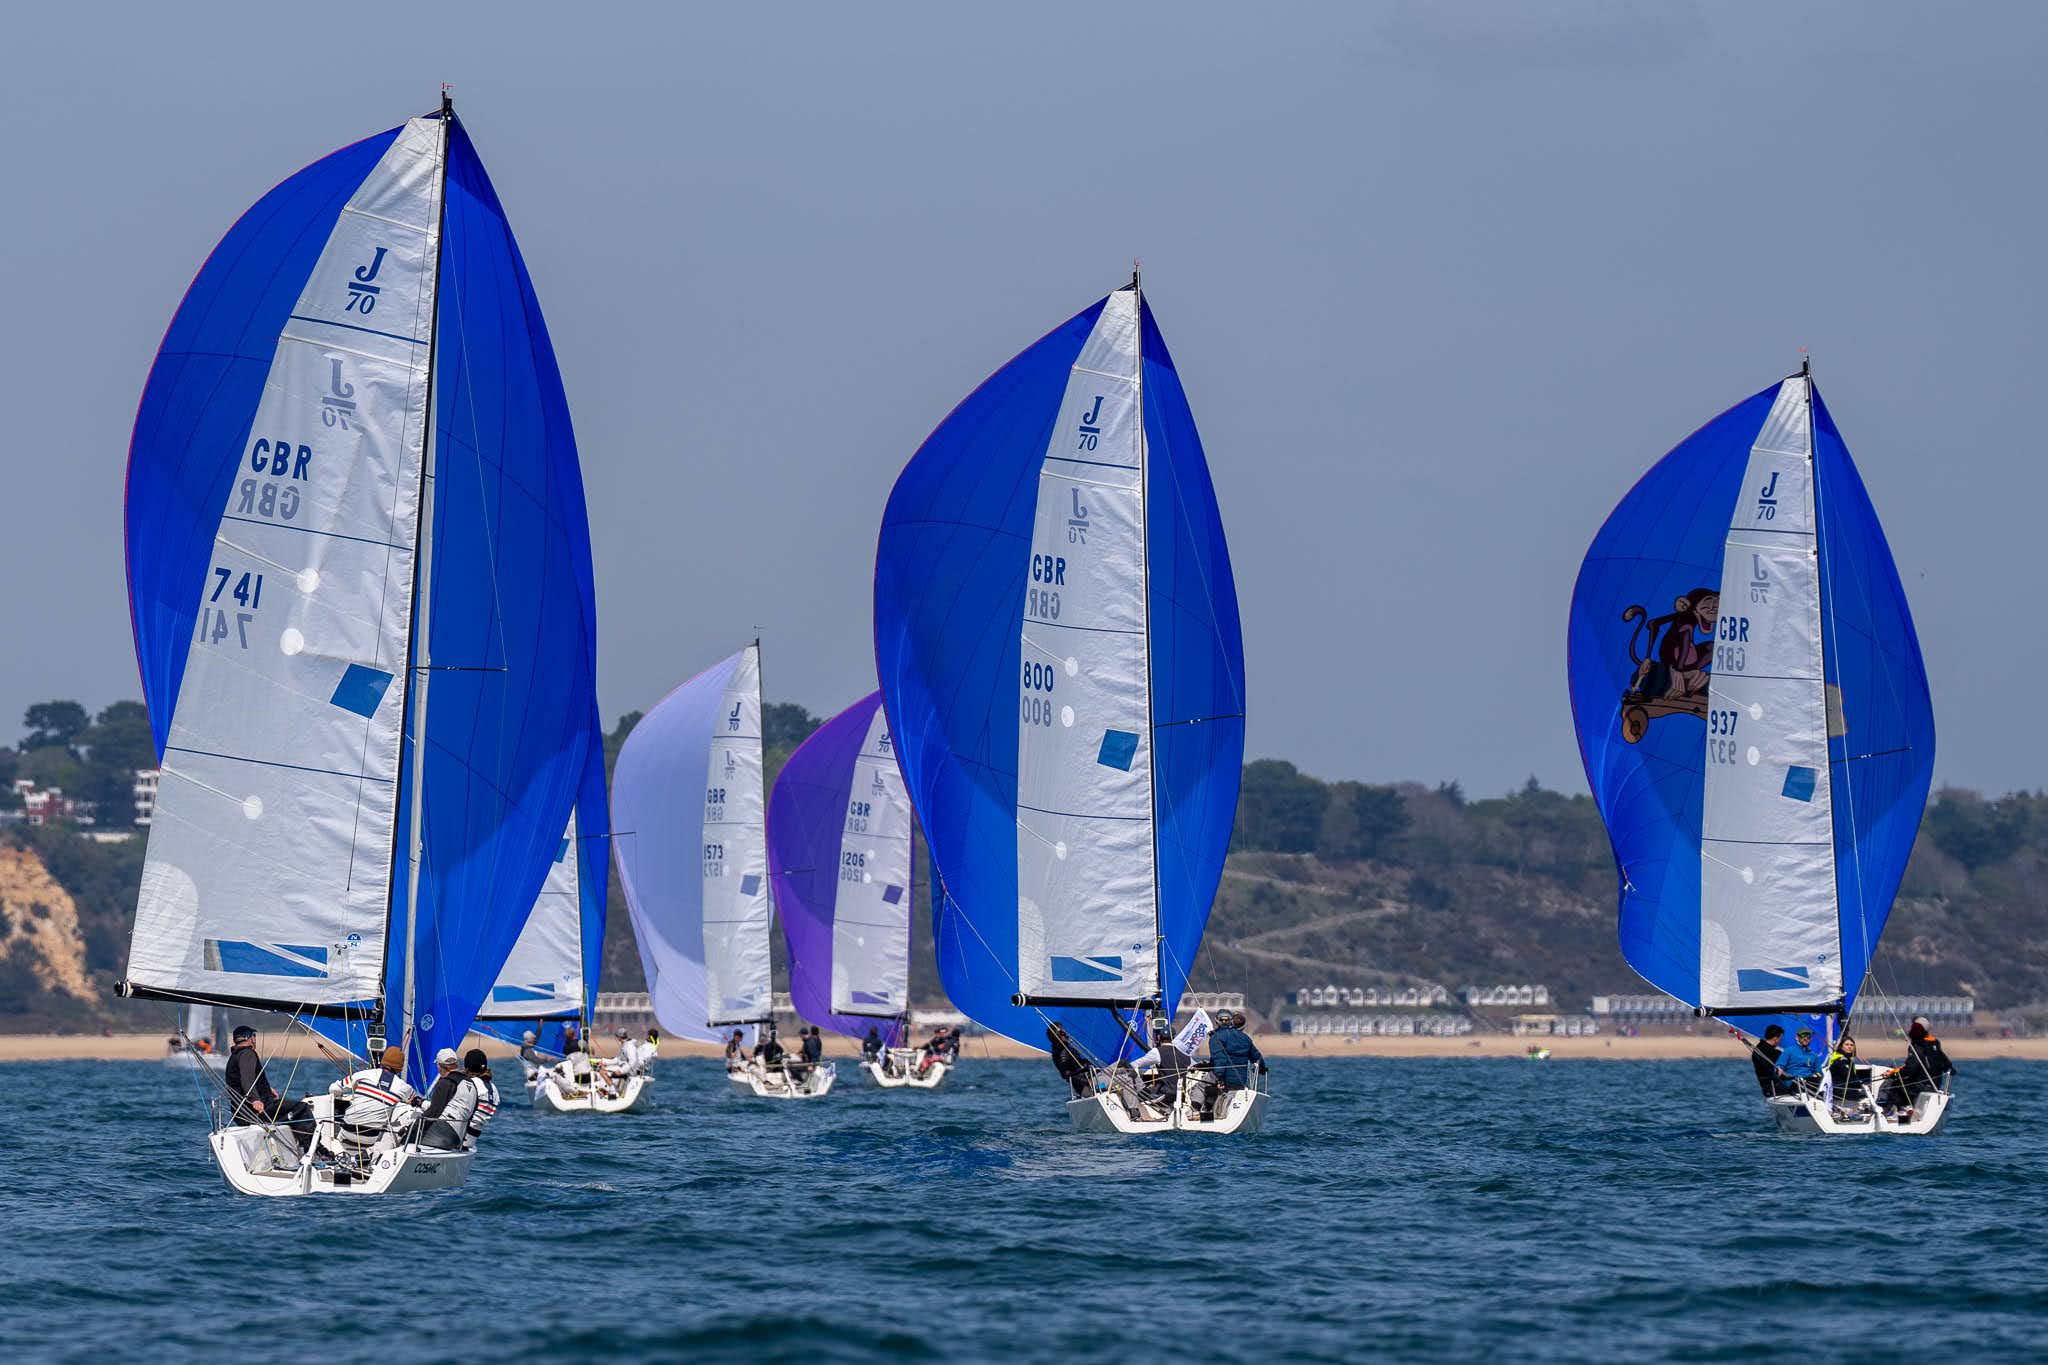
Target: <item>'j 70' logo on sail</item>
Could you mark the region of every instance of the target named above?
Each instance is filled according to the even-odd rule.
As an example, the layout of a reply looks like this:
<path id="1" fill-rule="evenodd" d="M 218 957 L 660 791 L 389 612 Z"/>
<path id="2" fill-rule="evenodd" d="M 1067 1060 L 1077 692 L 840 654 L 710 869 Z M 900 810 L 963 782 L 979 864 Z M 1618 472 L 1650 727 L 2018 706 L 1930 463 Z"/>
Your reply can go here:
<path id="1" fill-rule="evenodd" d="M 1769 575 L 1767 567 L 1759 554 L 1752 552 L 1752 576 L 1749 586 L 1749 595 L 1751 603 L 1759 605 L 1768 605 Z"/>
<path id="2" fill-rule="evenodd" d="M 366 266 L 357 266 L 348 285 L 349 297 L 345 305 L 345 311 L 353 311 L 366 316 L 372 312 L 382 287 L 371 283 L 377 276 L 389 248 L 381 246 L 375 248 L 374 259 Z"/>
<path id="3" fill-rule="evenodd" d="M 330 392 L 321 399 L 323 424 L 350 431 L 349 417 L 354 414 L 357 406 L 353 400 L 355 392 L 354 385 L 343 378 L 343 361 L 337 357 L 331 357 L 331 371 Z"/>
<path id="4" fill-rule="evenodd" d="M 1760 522 L 1774 519 L 1777 506 L 1777 488 L 1780 472 L 1774 470 L 1771 474 L 1769 484 L 1759 491 L 1756 518 Z"/>
<path id="5" fill-rule="evenodd" d="M 1067 523 L 1067 533 L 1070 544 L 1086 545 L 1088 532 L 1090 525 L 1088 509 L 1081 499 L 1079 491 L 1077 487 L 1070 489 L 1071 501 L 1071 513 Z"/>
<path id="6" fill-rule="evenodd" d="M 1094 452 L 1098 447 L 1101 430 L 1099 417 L 1104 395 L 1096 395 L 1090 412 L 1081 419 L 1078 431 L 1078 441 L 1076 449 Z"/>

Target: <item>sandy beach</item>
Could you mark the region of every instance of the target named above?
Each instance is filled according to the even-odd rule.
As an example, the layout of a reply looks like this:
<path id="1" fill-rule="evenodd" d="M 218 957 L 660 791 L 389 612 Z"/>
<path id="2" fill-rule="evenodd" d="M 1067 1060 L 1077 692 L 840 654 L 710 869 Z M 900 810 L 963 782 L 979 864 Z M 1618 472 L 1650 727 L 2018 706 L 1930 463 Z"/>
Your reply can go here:
<path id="1" fill-rule="evenodd" d="M 1293 1057 L 1523 1057 L 1533 1042 L 1548 1047 L 1554 1059 L 1649 1060 L 1741 1058 L 1743 1044 L 1725 1033 L 1533 1039 L 1494 1034 L 1473 1038 L 1379 1037 L 1357 1039 L 1255 1035 L 1263 1051 L 1277 1062 Z M 0 1035 L 0 1063 L 78 1060 L 154 1060 L 166 1054 L 164 1034 Z M 2048 1038 L 1980 1038 L 1950 1035 L 1943 1038 L 1946 1049 L 1959 1061 L 1990 1059 L 2048 1060 Z M 271 1030 L 259 1039 L 265 1056 L 282 1060 L 316 1057 L 314 1041 L 305 1034 Z M 999 1037 L 969 1037 L 965 1050 L 968 1058 L 1042 1058 L 1044 1053 Z M 1865 1038 L 1864 1056 L 1875 1062 L 1904 1056 L 1904 1041 Z M 718 1046 L 668 1039 L 662 1043 L 663 1056 L 716 1056 Z M 493 1056 L 510 1057 L 517 1049 L 500 1041 L 471 1037 L 468 1045 L 480 1046 Z M 828 1038 L 826 1054 L 839 1058 L 859 1055 L 853 1039 Z M 600 1053 L 613 1051 L 608 1039 L 600 1043 Z"/>

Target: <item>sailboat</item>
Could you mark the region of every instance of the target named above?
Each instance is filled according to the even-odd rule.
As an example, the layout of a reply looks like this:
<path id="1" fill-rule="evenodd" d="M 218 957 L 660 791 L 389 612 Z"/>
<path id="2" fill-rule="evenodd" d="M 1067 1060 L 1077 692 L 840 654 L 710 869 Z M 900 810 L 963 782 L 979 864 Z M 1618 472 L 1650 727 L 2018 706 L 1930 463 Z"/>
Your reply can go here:
<path id="1" fill-rule="evenodd" d="M 670 1036 L 719 1043 L 732 1031 L 773 1029 L 771 937 L 773 916 L 766 851 L 760 645 L 758 640 L 679 686 L 637 721 L 620 751 L 613 780 L 614 849 L 655 1016 Z M 728 1070 L 729 1083 L 742 1093 L 782 1099 L 816 1098 L 828 1092 L 835 1078 L 829 1063 L 795 1082 L 788 1073 L 745 1064 Z"/>
<path id="2" fill-rule="evenodd" d="M 1085 1130 L 1253 1132 L 1268 1102 L 1261 1089 L 1237 1089 L 1213 1109 L 1186 1092 L 1144 1101 L 1110 1069 L 1144 1051 L 1142 1016 L 1172 1016 L 1197 952 L 1221 874 L 1235 814 L 1244 742 L 1243 650 L 1232 573 L 1214 491 L 1182 385 L 1135 277 L 1130 284 L 1077 314 L 991 376 L 922 444 L 891 489 L 878 544 L 875 599 L 876 657 L 889 726 L 940 889 L 933 936 L 942 981 L 954 1004 L 990 1030 L 1042 1047 L 1057 1023 L 1098 1070 L 1096 1091 L 1070 1100 L 1070 1119 Z"/>
<path id="3" fill-rule="evenodd" d="M 1904 591 L 1870 499 L 1842 438 L 1806 366 L 1719 415 L 1656 463 L 1602 525 L 1579 574 L 1570 611 L 1569 682 L 1582 759 L 1613 846 L 1619 874 L 1619 941 L 1626 959 L 1652 985 L 1754 1037 L 1776 1021 L 1791 1031 L 1808 1022 L 1832 1045 L 1850 1025 L 1924 811 L 1935 749 L 1928 681 Z M 1950 1097 L 1935 1092 L 1897 1121 L 1871 1103 L 1822 1094 L 1767 1097 L 1778 1127 L 1792 1133 L 1925 1133 L 1941 1126 Z"/>
<path id="4" fill-rule="evenodd" d="M 224 1072 L 227 1058 L 224 1051 L 218 1049 L 221 1039 L 216 1020 L 217 1011 L 211 1004 L 193 1004 L 185 1007 L 179 1033 L 174 1035 L 164 1063 L 173 1069 L 187 1071 L 206 1069 Z"/>
<path id="5" fill-rule="evenodd" d="M 527 1078 L 534 1103 L 556 1111 L 625 1112 L 637 1107 L 653 1080 L 650 1072 L 640 1068 L 621 1076 L 592 1073 L 593 1057 L 588 1052 L 568 1053 L 567 1032 L 574 1025 L 585 1049 L 595 1045 L 591 1018 L 597 997 L 605 928 L 609 854 L 609 815 L 605 787 L 603 732 L 593 713 L 590 746 L 578 799 L 540 894 L 474 1025 L 476 1032 L 517 1044 L 532 1032 L 538 1052 L 569 1062 Z"/>
<path id="6" fill-rule="evenodd" d="M 435 1051 L 459 1044 L 513 944 L 548 872 L 585 768 L 593 703 L 594 603 L 580 472 L 561 383 L 530 280 L 489 177 L 445 94 L 438 110 L 328 155 L 285 181 L 242 216 L 206 262 L 171 322 L 141 400 L 130 455 L 126 504 L 127 562 L 135 641 L 162 772 L 122 995 L 279 1012 L 360 1060 L 400 1045 L 409 1082 L 424 1089 Z M 309 1095 L 317 1125 L 306 1151 L 281 1127 L 238 1121 L 228 1095 L 215 1095 L 211 1151 L 231 1187 L 255 1195 L 377 1194 L 460 1184 L 474 1153 L 428 1149 L 395 1129 L 366 1149 L 338 1142 L 336 1094 Z"/>
<path id="7" fill-rule="evenodd" d="M 768 861 L 789 962 L 791 1001 L 798 1016 L 855 1039 L 877 1031 L 883 1055 L 862 1061 L 862 1071 L 883 1088 L 936 1089 L 950 1068 L 943 1060 L 920 1066 L 917 1051 L 908 1048 L 911 912 L 914 901 L 913 818 L 878 691 L 826 721 L 791 754 L 776 781 L 767 815 Z"/>

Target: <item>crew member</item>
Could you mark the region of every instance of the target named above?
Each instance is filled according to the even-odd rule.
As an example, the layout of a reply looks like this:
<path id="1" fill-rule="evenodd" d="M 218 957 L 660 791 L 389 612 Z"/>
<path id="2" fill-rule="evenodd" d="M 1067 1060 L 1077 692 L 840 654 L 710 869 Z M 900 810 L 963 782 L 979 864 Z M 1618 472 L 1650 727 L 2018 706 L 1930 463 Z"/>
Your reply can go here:
<path id="1" fill-rule="evenodd" d="M 1152 1028 L 1152 1047 L 1129 1063 L 1141 1076 L 1149 1072 L 1152 1076 L 1143 1093 L 1144 1099 L 1169 1106 L 1179 1101 L 1182 1084 L 1190 1068 L 1189 1057 L 1174 1045 L 1170 1021 L 1163 1018 L 1154 1020 Z"/>
<path id="2" fill-rule="evenodd" d="M 256 1030 L 244 1024 L 233 1031 L 231 1052 L 225 1074 L 225 1083 L 235 1102 L 234 1111 L 235 1122 L 243 1124 L 286 1124 L 298 1151 L 302 1153 L 310 1147 L 315 1127 L 315 1120 L 310 1106 L 302 1099 L 294 1101 L 278 1094 L 267 1080 L 263 1064 L 255 1049 Z"/>
<path id="3" fill-rule="evenodd" d="M 871 1064 L 879 1060 L 883 1050 L 883 1043 L 877 1026 L 871 1024 L 861 1044 L 862 1059 L 864 1063 Z"/>
<path id="4" fill-rule="evenodd" d="M 1948 1077 L 1954 1073 L 1955 1067 L 1932 1032 L 1929 1019 L 1917 1015 L 1911 1022 L 1908 1039 L 1908 1058 L 1889 1077 L 1881 1090 L 1879 1103 L 1898 1117 L 1910 1117 L 1921 1096 L 1930 1091 L 1946 1089 Z"/>
<path id="5" fill-rule="evenodd" d="M 443 1047 L 435 1056 L 439 1075 L 429 1093 L 416 1130 L 420 1146 L 452 1151 L 461 1149 L 477 1102 L 478 1092 L 462 1069 L 462 1061 L 452 1048 Z"/>
<path id="6" fill-rule="evenodd" d="M 1751 1050 L 1751 1060 L 1762 1094 L 1766 1097 L 1794 1092 L 1794 1087 L 1784 1078 L 1779 1069 L 1782 1052 L 1783 1026 L 1773 1022 L 1765 1029 L 1761 1038 Z"/>
<path id="7" fill-rule="evenodd" d="M 1779 1070 L 1794 1088 L 1794 1092 L 1811 1094 L 1816 1091 L 1825 1066 L 1825 1054 L 1813 1046 L 1814 1032 L 1811 1026 L 1802 1025 L 1795 1032 L 1795 1043 L 1784 1050 L 1778 1061 Z"/>
<path id="8" fill-rule="evenodd" d="M 358 1150 L 374 1146 L 391 1128 L 410 1118 L 419 1096 L 404 1077 L 404 1053 L 398 1045 L 386 1047 L 376 1067 L 362 1069 L 330 1086 L 330 1093 L 334 1095 L 338 1137 L 344 1145 Z"/>
<path id="9" fill-rule="evenodd" d="M 1056 1022 L 1049 1025 L 1047 1032 L 1048 1049 L 1056 1069 L 1062 1078 L 1068 1082 L 1073 1098 L 1085 1097 L 1091 1093 L 1090 1081 L 1092 1068 L 1061 1024 Z"/>
<path id="10" fill-rule="evenodd" d="M 1218 1026 L 1209 1036 L 1209 1058 L 1215 1083 L 1202 1116 L 1206 1122 L 1213 1113 L 1215 1105 L 1226 1098 L 1229 1090 L 1249 1088 L 1252 1083 L 1252 1069 L 1255 1065 L 1260 1076 L 1266 1074 L 1266 1064 L 1258 1048 L 1242 1027 L 1247 1017 L 1240 1011 L 1223 1010 L 1217 1016 Z"/>
<path id="11" fill-rule="evenodd" d="M 462 1059 L 471 1084 L 475 1090 L 475 1103 L 467 1128 L 467 1145 L 473 1149 L 477 1145 L 484 1127 L 496 1114 L 501 1099 L 493 1079 L 488 1056 L 480 1049 L 471 1049 Z"/>
<path id="12" fill-rule="evenodd" d="M 742 1070 L 743 1058 L 743 1035 L 741 1030 L 735 1028 L 726 1043 L 724 1052 L 727 1071 Z"/>
<path id="13" fill-rule="evenodd" d="M 525 1073 L 525 1081 L 528 1089 L 536 1089 L 549 1066 L 537 1046 L 537 1033 L 531 1029 L 522 1033 L 522 1046 L 518 1055 Z"/>
<path id="14" fill-rule="evenodd" d="M 1857 1045 L 1853 1037 L 1845 1034 L 1827 1060 L 1827 1068 L 1834 1105 L 1838 1108 L 1854 1110 L 1861 1096 L 1862 1085 L 1857 1078 Z"/>

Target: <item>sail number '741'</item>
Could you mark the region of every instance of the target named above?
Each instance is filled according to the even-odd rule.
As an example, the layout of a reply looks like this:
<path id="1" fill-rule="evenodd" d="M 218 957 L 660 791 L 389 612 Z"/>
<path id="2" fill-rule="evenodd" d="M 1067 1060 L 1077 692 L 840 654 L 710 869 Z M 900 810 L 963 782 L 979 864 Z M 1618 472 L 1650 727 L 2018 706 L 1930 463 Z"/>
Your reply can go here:
<path id="1" fill-rule="evenodd" d="M 252 571 L 243 571 L 238 576 L 233 568 L 214 566 L 211 571 L 213 583 L 210 593 L 201 605 L 196 639 L 198 643 L 219 644 L 232 639 L 240 649 L 248 649 L 248 628 L 261 604 L 264 574 Z"/>

